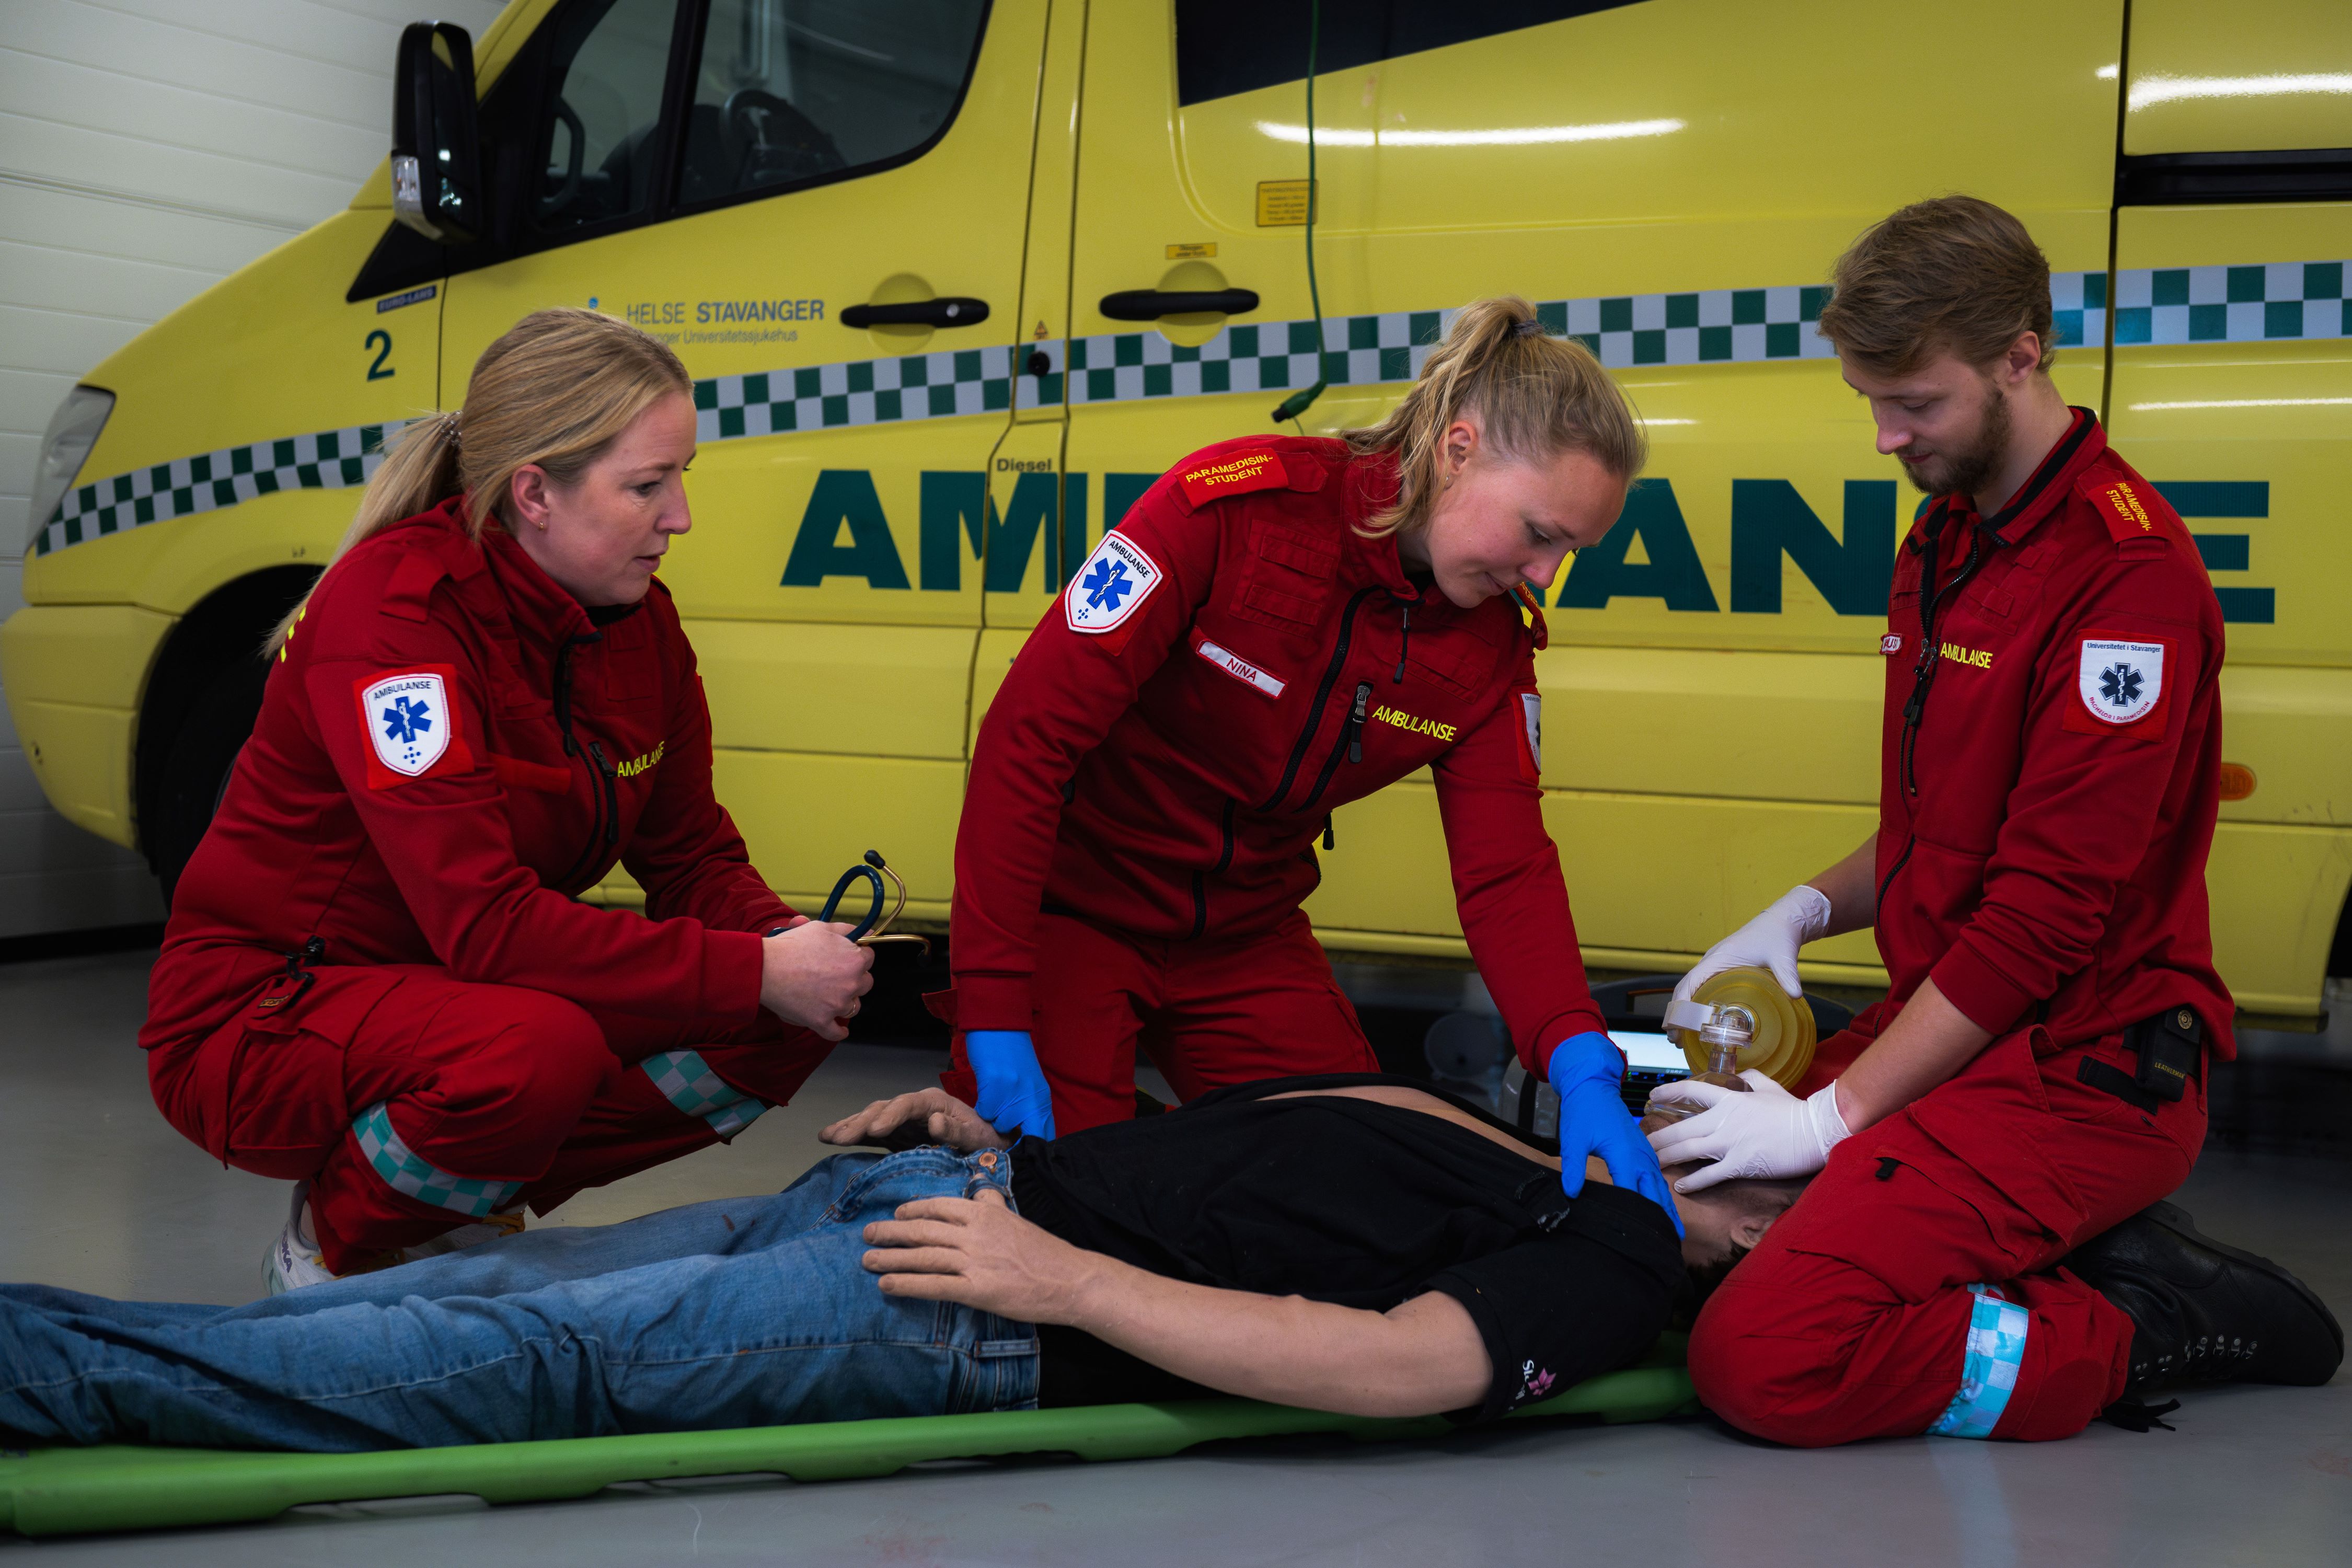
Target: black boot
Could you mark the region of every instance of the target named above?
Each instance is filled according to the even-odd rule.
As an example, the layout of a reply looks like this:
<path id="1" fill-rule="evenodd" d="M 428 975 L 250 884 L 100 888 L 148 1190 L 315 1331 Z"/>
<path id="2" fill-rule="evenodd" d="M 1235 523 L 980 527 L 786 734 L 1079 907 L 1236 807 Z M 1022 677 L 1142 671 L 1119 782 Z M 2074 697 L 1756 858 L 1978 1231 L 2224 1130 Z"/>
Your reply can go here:
<path id="1" fill-rule="evenodd" d="M 2168 1386 L 2240 1382 L 2315 1386 L 2330 1380 L 2343 1359 L 2343 1330 L 2319 1298 L 2284 1267 L 2202 1236 L 2185 1210 L 2159 1202 L 2076 1249 L 2061 1262 L 2128 1315 L 2135 1323 L 2126 1400 Z"/>

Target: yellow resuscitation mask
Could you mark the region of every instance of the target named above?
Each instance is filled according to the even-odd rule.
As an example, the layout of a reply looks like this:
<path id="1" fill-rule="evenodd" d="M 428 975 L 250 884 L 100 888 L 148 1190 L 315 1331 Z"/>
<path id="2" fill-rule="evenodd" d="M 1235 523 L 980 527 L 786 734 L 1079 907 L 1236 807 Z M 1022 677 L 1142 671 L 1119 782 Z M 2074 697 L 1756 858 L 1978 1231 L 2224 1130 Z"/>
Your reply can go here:
<path id="1" fill-rule="evenodd" d="M 1784 1088 L 1793 1088 L 1810 1068 L 1817 1045 L 1812 1010 L 1801 998 L 1790 998 L 1769 972 L 1754 966 L 1723 971 L 1702 983 L 1690 1000 L 1668 1006 L 1664 1031 L 1684 1052 L 1695 1075 L 1734 1075 L 1748 1069 L 1759 1070 Z"/>

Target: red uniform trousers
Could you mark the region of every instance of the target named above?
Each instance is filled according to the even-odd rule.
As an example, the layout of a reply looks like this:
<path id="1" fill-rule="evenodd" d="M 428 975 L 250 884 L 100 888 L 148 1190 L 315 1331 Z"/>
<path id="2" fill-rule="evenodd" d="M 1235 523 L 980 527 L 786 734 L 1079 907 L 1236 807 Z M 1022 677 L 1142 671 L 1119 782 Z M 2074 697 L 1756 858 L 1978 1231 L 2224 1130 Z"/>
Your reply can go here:
<path id="1" fill-rule="evenodd" d="M 1038 921 L 1031 1036 L 1050 1088 L 1056 1131 L 1063 1134 L 1133 1117 L 1137 1048 L 1157 1066 L 1181 1101 L 1223 1086 L 1290 1075 L 1378 1071 L 1378 1060 L 1304 913 L 1296 911 L 1272 933 L 1228 940 L 1176 941 L 1129 936 L 1075 917 L 1041 912 Z M 953 1040 L 953 1063 L 940 1079 L 949 1091 L 970 1103 L 978 1091 L 958 1032 Z"/>
<path id="2" fill-rule="evenodd" d="M 1907 1108 L 1837 1145 L 1823 1172 L 1706 1303 L 1689 1342 L 1689 1367 L 1701 1401 L 1733 1425 L 1761 1437 L 1807 1447 L 1956 1428 L 1947 1417 L 1990 1421 L 1957 1434 L 2037 1441 L 2074 1436 L 2123 1393 L 2133 1325 L 2126 1314 L 2054 1263 L 2075 1247 L 2177 1189 L 2195 1162 L 2207 1127 L 2203 1072 L 2180 1100 L 2147 1112 L 2077 1079 L 2086 1057 L 2131 1073 L 2134 1063 L 2115 1037 L 2056 1052 L 2043 1031 L 2035 1028 L 2000 1037 L 1958 1074 Z M 1971 1328 L 1987 1324 L 1972 1284 L 2022 1309 L 2023 1344 L 2007 1395 L 1962 1383 L 1984 1367 L 1971 1357 Z M 1848 1030 L 1824 1042 L 1801 1096 L 1830 1081 L 1870 1042 Z"/>
<path id="3" fill-rule="evenodd" d="M 373 1162 L 355 1121 L 381 1103 L 401 1144 L 436 1170 L 477 1182 L 520 1184 L 519 1191 L 496 1190 L 501 1208 L 524 1201 L 542 1215 L 583 1187 L 605 1184 L 719 1141 L 712 1121 L 677 1107 L 640 1064 L 659 1052 L 691 1049 L 731 1088 L 765 1104 L 734 1106 L 729 1134 L 769 1106 L 786 1102 L 830 1050 L 828 1043 L 768 1016 L 719 1033 L 658 1018 L 595 1011 L 533 988 L 458 982 L 436 965 L 321 967 L 307 994 L 270 1011 L 251 1005 L 193 1045 L 152 1052 L 150 1080 L 159 1106 L 175 1127 L 228 1165 L 278 1179 L 310 1179 L 313 1224 L 327 1267 L 339 1274 L 384 1250 L 412 1246 L 467 1222 L 467 1215 L 397 1191 Z"/>

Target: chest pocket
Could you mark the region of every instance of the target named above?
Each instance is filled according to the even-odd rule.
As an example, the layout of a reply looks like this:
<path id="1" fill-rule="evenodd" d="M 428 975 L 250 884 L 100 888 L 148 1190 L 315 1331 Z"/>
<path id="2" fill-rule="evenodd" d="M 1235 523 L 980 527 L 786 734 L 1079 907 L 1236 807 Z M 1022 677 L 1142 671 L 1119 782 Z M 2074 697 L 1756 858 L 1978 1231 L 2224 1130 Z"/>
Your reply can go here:
<path id="1" fill-rule="evenodd" d="M 1999 574 L 1978 590 L 1974 584 L 1964 601 L 1976 616 L 1992 630 L 2007 634 L 2027 622 L 2035 614 L 2042 600 L 2048 571 L 2056 552 L 2054 544 L 2043 536 L 2015 549 Z"/>
<path id="2" fill-rule="evenodd" d="M 1470 698 L 1485 689 L 1493 676 L 1502 647 L 1476 620 L 1463 620 L 1424 630 L 1419 623 L 1413 626 L 1406 652 L 1406 683 L 1424 680 L 1457 697 Z"/>
<path id="3" fill-rule="evenodd" d="M 497 714 L 501 721 L 521 722 L 544 720 L 551 722 L 553 710 L 551 700 L 544 694 L 535 691 L 519 677 L 502 672 L 495 682 L 493 695 Z"/>
<path id="4" fill-rule="evenodd" d="M 633 709 L 654 702 L 659 692 L 658 662 L 647 611 L 641 611 L 607 627 L 598 651 L 601 665 L 600 684 L 605 702 L 614 709 Z"/>
<path id="5" fill-rule="evenodd" d="M 1287 630 L 1318 626 L 1328 607 L 1341 554 L 1337 542 L 1264 521 L 1253 523 L 1249 532 L 1250 556 L 1230 605 L 1237 618 Z"/>

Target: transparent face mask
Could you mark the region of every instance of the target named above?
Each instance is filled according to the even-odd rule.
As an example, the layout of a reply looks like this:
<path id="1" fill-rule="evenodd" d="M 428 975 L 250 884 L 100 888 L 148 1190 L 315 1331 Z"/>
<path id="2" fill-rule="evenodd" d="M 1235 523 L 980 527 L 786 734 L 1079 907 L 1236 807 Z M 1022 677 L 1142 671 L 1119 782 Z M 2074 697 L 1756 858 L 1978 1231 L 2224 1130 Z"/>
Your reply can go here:
<path id="1" fill-rule="evenodd" d="M 1689 1079 L 1745 1092 L 1753 1087 L 1738 1075 L 1757 1069 L 1784 1087 L 1793 1087 L 1811 1068 L 1817 1041 L 1811 1008 L 1802 998 L 1790 998 L 1769 972 L 1757 967 L 1726 970 L 1704 982 L 1690 999 L 1671 1005 L 1664 1018 L 1665 1034 L 1682 1050 L 1692 1069 Z M 1702 1108 L 1686 1102 L 1652 1099 L 1645 1106 L 1643 1124 L 1646 1131 L 1697 1113 Z"/>

